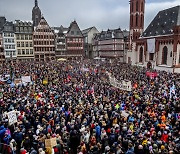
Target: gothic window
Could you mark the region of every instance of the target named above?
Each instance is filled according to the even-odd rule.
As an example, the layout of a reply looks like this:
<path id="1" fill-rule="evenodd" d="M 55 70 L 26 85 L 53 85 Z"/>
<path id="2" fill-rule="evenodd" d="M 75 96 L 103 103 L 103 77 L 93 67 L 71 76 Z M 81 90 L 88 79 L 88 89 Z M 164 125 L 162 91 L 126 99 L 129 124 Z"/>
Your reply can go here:
<path id="1" fill-rule="evenodd" d="M 143 15 L 141 15 L 141 27 L 143 27 Z"/>
<path id="2" fill-rule="evenodd" d="M 138 0 L 136 3 L 136 11 L 138 11 Z"/>
<path id="3" fill-rule="evenodd" d="M 139 53 L 139 62 L 143 62 L 143 47 L 141 47 Z"/>
<path id="4" fill-rule="evenodd" d="M 168 49 L 166 45 L 163 49 L 162 54 L 162 64 L 166 64 L 167 66 L 167 59 Z"/>
<path id="5" fill-rule="evenodd" d="M 135 25 L 133 23 L 133 15 L 131 15 L 131 26 Z"/>
<path id="6" fill-rule="evenodd" d="M 134 9 L 134 3 L 132 1 L 132 9 L 131 7 L 133 13 Z"/>
<path id="7" fill-rule="evenodd" d="M 143 13 L 144 7 L 144 3 L 142 1 L 141 6 L 141 10 Z"/>
<path id="8" fill-rule="evenodd" d="M 138 26 L 138 14 L 136 14 L 136 26 Z"/>

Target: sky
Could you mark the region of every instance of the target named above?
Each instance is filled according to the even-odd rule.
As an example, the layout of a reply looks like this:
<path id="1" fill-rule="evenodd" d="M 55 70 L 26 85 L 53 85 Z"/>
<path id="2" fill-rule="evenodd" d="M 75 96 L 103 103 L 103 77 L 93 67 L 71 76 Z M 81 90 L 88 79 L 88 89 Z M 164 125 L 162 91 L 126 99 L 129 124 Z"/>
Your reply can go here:
<path id="1" fill-rule="evenodd" d="M 64 27 L 68 27 L 72 21 L 76 20 L 81 30 L 94 26 L 100 31 L 103 30 L 118 28 L 125 29 L 129 29 L 129 0 L 38 0 L 38 4 L 40 8 L 43 15 L 51 27 L 63 25 Z M 0 0 L 0 16 L 5 16 L 8 21 L 13 21 L 18 19 L 23 20 L 30 21 L 32 17 L 32 9 L 34 5 L 34 0 Z M 180 5 L 180 0 L 146 0 L 145 11 L 145 28 L 148 26 L 158 12 L 161 10 L 175 6 Z"/>

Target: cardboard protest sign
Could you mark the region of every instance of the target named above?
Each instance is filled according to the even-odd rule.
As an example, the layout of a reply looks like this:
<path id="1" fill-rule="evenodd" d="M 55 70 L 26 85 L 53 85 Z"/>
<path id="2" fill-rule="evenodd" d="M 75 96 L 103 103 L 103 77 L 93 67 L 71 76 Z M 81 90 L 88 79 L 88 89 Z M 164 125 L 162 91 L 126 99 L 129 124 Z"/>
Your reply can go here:
<path id="1" fill-rule="evenodd" d="M 19 85 L 23 82 L 22 81 L 21 79 L 15 79 L 14 82 L 14 84 L 18 86 Z"/>
<path id="2" fill-rule="evenodd" d="M 17 118 L 16 113 L 15 111 L 11 111 L 7 113 L 9 125 L 12 125 L 17 122 Z"/>
<path id="3" fill-rule="evenodd" d="M 46 139 L 45 142 L 45 147 L 48 148 L 48 147 L 52 148 L 57 145 L 56 138 L 52 138 L 50 139 Z"/>

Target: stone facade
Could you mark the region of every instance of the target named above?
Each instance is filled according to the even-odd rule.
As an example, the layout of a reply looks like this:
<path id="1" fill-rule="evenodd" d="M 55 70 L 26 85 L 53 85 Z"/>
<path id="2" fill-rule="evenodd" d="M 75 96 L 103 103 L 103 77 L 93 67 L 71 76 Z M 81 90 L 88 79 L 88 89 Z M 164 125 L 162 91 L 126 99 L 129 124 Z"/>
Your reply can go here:
<path id="1" fill-rule="evenodd" d="M 3 39 L 3 43 L 5 58 L 8 59 L 15 59 L 17 58 L 16 47 L 15 39 L 14 26 L 13 22 L 6 22 L 3 27 L 2 34 Z"/>
<path id="2" fill-rule="evenodd" d="M 89 28 L 88 28 L 84 30 L 82 30 L 82 32 L 84 39 L 84 47 L 85 57 L 90 58 L 94 58 L 95 56 L 93 52 L 93 48 L 92 44 L 93 42 L 93 38 L 95 34 L 96 34 L 100 32 L 95 28 L 97 27 L 91 27 Z"/>
<path id="3" fill-rule="evenodd" d="M 23 60 L 27 61 L 25 60 L 32 61 L 34 59 L 33 42 L 33 27 L 32 22 L 28 22 L 16 20 L 14 24 L 15 28 L 15 36 L 16 40 L 15 38 L 17 53 L 17 59 L 19 60 Z"/>
<path id="4" fill-rule="evenodd" d="M 4 60 L 5 61 L 4 51 L 3 42 L 2 34 L 0 32 L 0 62 L 1 64 Z"/>

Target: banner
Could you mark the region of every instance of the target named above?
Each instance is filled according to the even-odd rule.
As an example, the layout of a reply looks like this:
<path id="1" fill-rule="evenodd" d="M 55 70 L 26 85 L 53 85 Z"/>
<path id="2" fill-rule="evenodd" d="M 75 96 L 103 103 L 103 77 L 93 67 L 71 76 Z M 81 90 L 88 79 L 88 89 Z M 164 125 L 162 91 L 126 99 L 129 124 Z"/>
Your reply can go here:
<path id="1" fill-rule="evenodd" d="M 158 76 L 158 73 L 156 72 L 146 72 L 146 76 L 151 78 L 152 79 L 153 79 Z"/>
<path id="2" fill-rule="evenodd" d="M 21 78 L 23 83 L 30 83 L 31 81 L 31 77 L 29 76 L 22 76 Z"/>
<path id="3" fill-rule="evenodd" d="M 127 81 L 125 80 L 119 81 L 115 78 L 113 76 L 113 78 L 110 76 L 109 75 L 110 84 L 113 86 L 122 90 L 128 91 L 132 91 L 132 88 L 131 81 Z"/>
<path id="4" fill-rule="evenodd" d="M 155 53 L 155 39 L 147 39 L 147 49 L 149 53 Z"/>
<path id="5" fill-rule="evenodd" d="M 16 113 L 15 111 L 11 111 L 7 113 L 9 125 L 12 125 L 17 122 L 17 118 Z"/>

